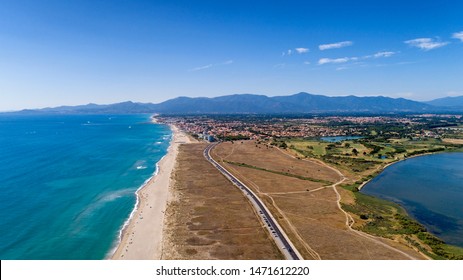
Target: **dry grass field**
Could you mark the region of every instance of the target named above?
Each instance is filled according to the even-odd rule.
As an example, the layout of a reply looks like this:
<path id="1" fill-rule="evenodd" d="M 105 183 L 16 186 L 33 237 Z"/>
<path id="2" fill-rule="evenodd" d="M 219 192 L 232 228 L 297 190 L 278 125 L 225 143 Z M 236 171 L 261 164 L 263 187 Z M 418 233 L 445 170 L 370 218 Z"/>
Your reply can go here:
<path id="1" fill-rule="evenodd" d="M 172 191 L 173 197 L 167 208 L 163 244 L 163 259 L 282 259 L 283 257 L 266 230 L 265 230 L 249 202 L 238 189 L 234 186 L 201 155 L 207 144 L 185 144 L 180 147 L 174 176 L 175 185 Z"/>
<path id="2" fill-rule="evenodd" d="M 463 139 L 457 139 L 446 138 L 442 139 L 444 142 L 453 144 L 462 145 L 463 145 Z"/>
<path id="3" fill-rule="evenodd" d="M 340 179 L 339 175 L 334 171 L 316 163 L 309 164 L 305 161 L 297 160 L 290 156 L 282 153 L 275 147 L 262 144 L 256 144 L 252 141 L 243 141 L 243 145 L 240 141 L 233 144 L 230 142 L 221 143 L 219 148 L 214 151 L 217 159 L 224 160 L 236 163 L 242 163 L 277 172 L 282 172 L 293 174 L 297 176 L 307 177 L 316 180 L 327 181 L 333 183 Z"/>
<path id="4" fill-rule="evenodd" d="M 268 148 L 264 145 L 257 145 L 253 140 L 233 143 L 220 143 L 212 152 L 212 156 L 243 182 L 254 190 L 272 212 L 305 259 L 396 259 L 423 258 L 417 252 L 399 244 L 352 231 L 346 224 L 346 214 L 342 212 L 337 203 L 337 196 L 333 185 L 342 180 L 342 176 L 332 169 L 317 162 L 297 159 L 276 148 Z M 351 200 L 351 194 L 338 187 L 341 196 L 345 195 L 347 201 Z M 405 255 L 390 246 L 391 245 L 405 252 Z"/>

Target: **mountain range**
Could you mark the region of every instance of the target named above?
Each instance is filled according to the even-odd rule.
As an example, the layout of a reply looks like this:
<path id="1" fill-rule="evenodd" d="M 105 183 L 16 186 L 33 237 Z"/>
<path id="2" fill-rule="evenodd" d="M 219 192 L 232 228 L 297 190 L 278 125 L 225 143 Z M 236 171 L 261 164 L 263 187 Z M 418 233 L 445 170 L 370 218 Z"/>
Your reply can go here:
<path id="1" fill-rule="evenodd" d="M 147 113 L 172 114 L 265 114 L 280 113 L 285 114 L 293 113 L 366 113 L 433 112 L 445 112 L 452 111 L 463 112 L 463 96 L 457 97 L 448 97 L 425 102 L 419 102 L 401 98 L 393 98 L 380 96 L 372 97 L 359 97 L 355 96 L 331 97 L 302 92 L 293 95 L 269 97 L 264 95 L 246 94 L 237 94 L 210 98 L 202 97 L 193 98 L 189 97 L 179 97 L 156 104 L 150 103 L 136 103 L 130 101 L 106 105 L 91 104 L 75 106 L 63 106 L 51 108 L 23 110 L 15 113 L 28 114 L 124 114 Z"/>
<path id="2" fill-rule="evenodd" d="M 463 96 L 459 96 L 455 97 L 447 97 L 441 98 L 426 102 L 427 104 L 435 106 L 448 107 L 459 108 L 463 108 Z"/>

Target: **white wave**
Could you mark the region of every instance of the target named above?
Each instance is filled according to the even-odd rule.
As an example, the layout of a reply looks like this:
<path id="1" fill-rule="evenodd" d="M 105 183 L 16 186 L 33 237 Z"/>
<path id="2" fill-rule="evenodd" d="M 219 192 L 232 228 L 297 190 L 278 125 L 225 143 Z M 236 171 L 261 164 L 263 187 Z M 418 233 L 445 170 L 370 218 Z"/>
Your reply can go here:
<path id="1" fill-rule="evenodd" d="M 147 160 L 138 160 L 133 164 L 132 169 L 136 169 L 138 170 L 145 169 L 147 168 L 146 161 Z"/>
<path id="2" fill-rule="evenodd" d="M 106 193 L 97 198 L 96 200 L 87 207 L 76 217 L 74 226 L 78 227 L 72 232 L 76 233 L 80 231 L 81 221 L 92 215 L 94 212 L 100 209 L 105 206 L 106 203 L 114 201 L 120 198 L 125 197 L 131 195 L 133 195 L 133 189 L 123 189 L 115 191 Z"/>
<path id="3" fill-rule="evenodd" d="M 162 137 L 163 140 L 168 140 L 172 138 L 172 135 L 168 134 L 164 135 Z"/>
<path id="4" fill-rule="evenodd" d="M 116 199 L 130 195 L 134 192 L 133 191 L 132 189 L 124 189 L 116 191 L 107 194 L 103 196 L 100 200 L 100 201 L 104 202 L 108 202 L 116 200 Z"/>
<path id="5" fill-rule="evenodd" d="M 133 218 L 138 208 L 140 201 L 139 195 L 139 191 L 145 187 L 154 177 L 158 175 L 159 171 L 159 162 L 157 162 L 155 166 L 155 171 L 152 176 L 145 180 L 143 184 L 135 191 L 136 198 L 136 202 L 129 216 L 124 223 L 119 231 L 118 237 L 117 241 L 111 250 L 110 250 L 106 256 L 106 258 L 109 258 L 114 254 L 122 240 L 122 235 L 124 231 L 128 226 L 130 222 Z M 159 160 L 161 161 L 166 155 L 165 155 Z"/>

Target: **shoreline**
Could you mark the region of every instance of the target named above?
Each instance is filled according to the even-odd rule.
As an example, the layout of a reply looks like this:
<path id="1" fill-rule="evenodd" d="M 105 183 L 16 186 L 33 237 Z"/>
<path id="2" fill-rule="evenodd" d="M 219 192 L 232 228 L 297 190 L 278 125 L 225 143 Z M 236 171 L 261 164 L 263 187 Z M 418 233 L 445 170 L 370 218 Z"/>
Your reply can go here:
<path id="1" fill-rule="evenodd" d="M 162 157 L 160 161 L 156 163 L 156 169 L 152 176 L 136 191 L 137 200 L 129 217 L 124 224 L 119 234 L 119 244 L 108 253 L 108 259 L 142 260 L 161 259 L 162 255 L 162 246 L 164 218 L 168 199 L 171 196 L 170 191 L 170 185 L 172 184 L 171 175 L 175 168 L 179 145 L 183 143 L 189 143 L 190 141 L 187 135 L 182 132 L 174 125 L 169 125 L 172 132 L 172 137 L 166 155 Z M 150 118 L 153 123 L 159 123 L 154 116 Z"/>
<path id="2" fill-rule="evenodd" d="M 119 231 L 118 240 L 116 244 L 109 252 L 106 256 L 105 259 L 111 259 L 117 250 L 121 245 L 123 236 L 126 232 L 126 230 L 136 213 L 141 200 L 139 194 L 140 191 L 147 186 L 147 184 L 157 176 L 160 167 L 159 166 L 159 162 L 161 162 L 163 158 L 168 154 L 166 153 L 156 164 L 155 172 L 147 179 L 144 182 L 135 192 L 136 197 L 136 201 L 134 206 L 129 216 L 125 221 L 122 227 Z"/>
<path id="3" fill-rule="evenodd" d="M 397 161 L 390 162 L 378 169 L 377 174 L 376 174 L 371 178 L 361 183 L 358 187 L 358 191 L 362 191 L 361 190 L 364 186 L 375 178 L 379 175 L 388 167 L 397 163 L 405 161 L 409 159 L 410 159 L 423 156 L 438 154 L 445 153 L 460 152 L 458 151 L 440 151 L 436 152 L 430 152 L 421 154 L 413 155 L 412 156 L 396 160 Z"/>

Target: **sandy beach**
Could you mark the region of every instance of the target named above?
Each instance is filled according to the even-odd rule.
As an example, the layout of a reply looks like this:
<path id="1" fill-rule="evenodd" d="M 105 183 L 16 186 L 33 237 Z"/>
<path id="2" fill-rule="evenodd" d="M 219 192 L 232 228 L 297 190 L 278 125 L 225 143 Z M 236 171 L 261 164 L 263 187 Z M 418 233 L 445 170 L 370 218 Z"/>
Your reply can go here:
<path id="1" fill-rule="evenodd" d="M 161 259 L 162 255 L 162 236 L 166 206 L 169 195 L 170 184 L 172 183 L 171 176 L 176 164 L 176 160 L 179 145 L 183 143 L 189 143 L 190 139 L 186 134 L 182 132 L 175 126 L 171 126 L 173 135 L 171 143 L 167 153 L 158 164 L 159 169 L 158 174 L 151 179 L 145 186 L 138 191 L 138 204 L 128 224 L 123 231 L 120 243 L 110 259 L 140 260 Z M 154 118 L 152 122 L 157 122 Z"/>

